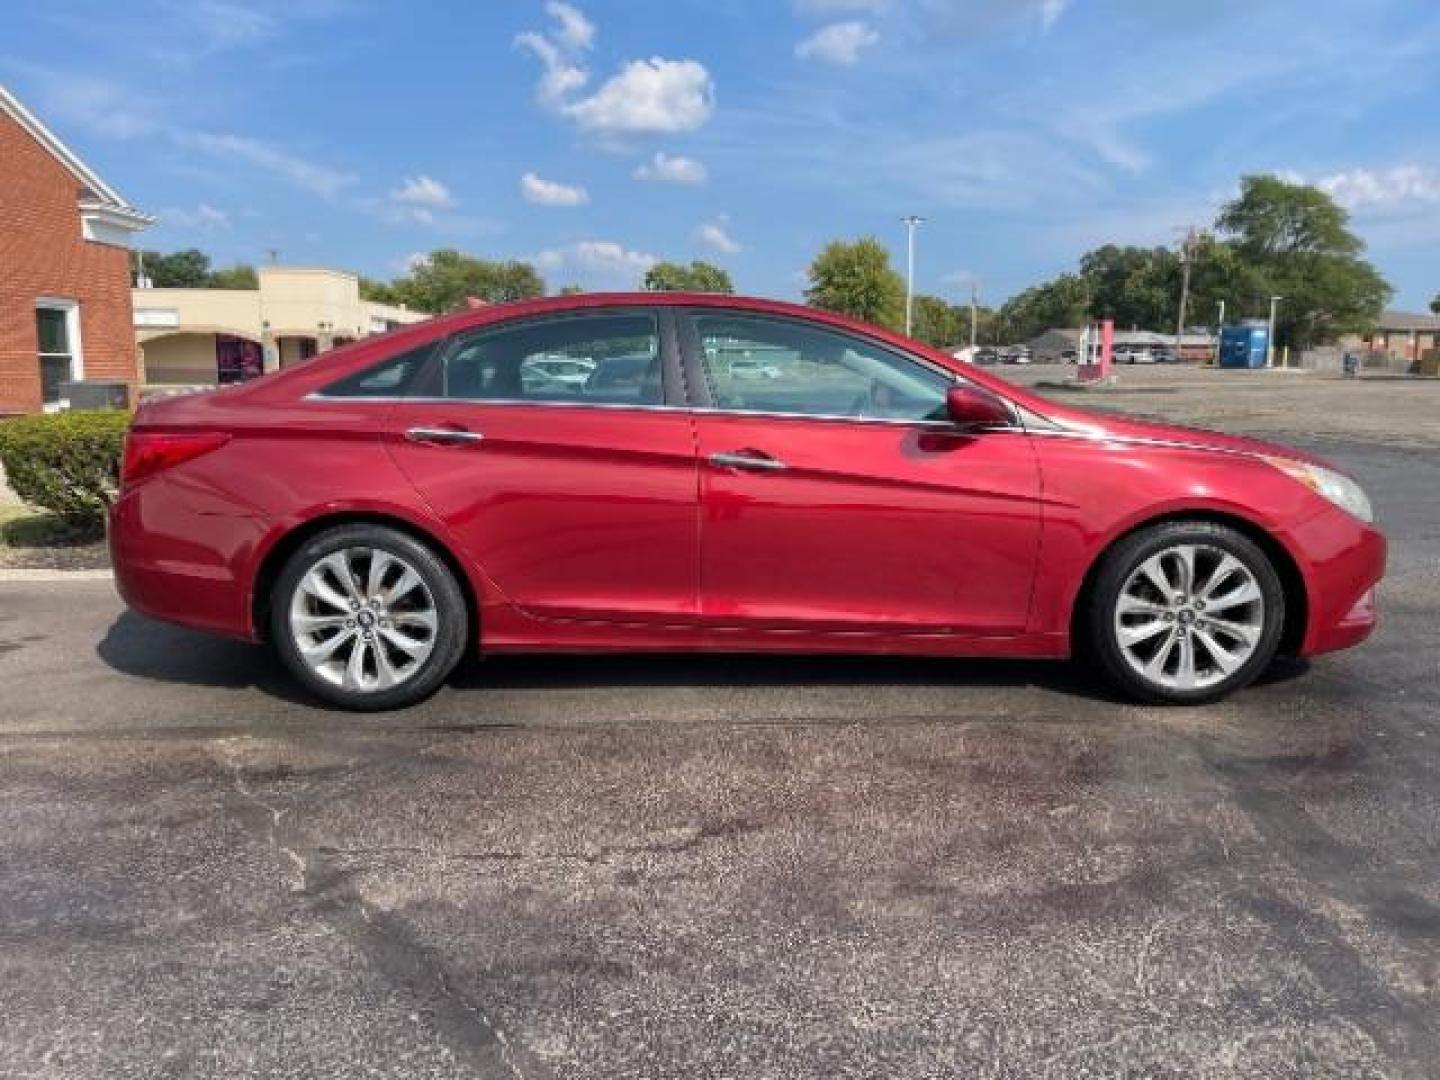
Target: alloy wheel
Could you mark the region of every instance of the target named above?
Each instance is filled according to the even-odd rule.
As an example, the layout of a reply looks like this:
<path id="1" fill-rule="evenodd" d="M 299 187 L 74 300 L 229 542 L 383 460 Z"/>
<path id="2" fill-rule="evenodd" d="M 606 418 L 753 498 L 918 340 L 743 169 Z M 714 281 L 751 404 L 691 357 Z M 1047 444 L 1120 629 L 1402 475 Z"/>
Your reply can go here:
<path id="1" fill-rule="evenodd" d="M 364 693 L 389 690 L 406 682 L 421 670 L 435 649 L 440 620 L 435 600 L 417 569 L 404 559 L 388 551 L 369 546 L 344 548 L 321 557 L 302 575 L 293 592 L 288 615 L 290 630 L 301 660 L 320 679 L 343 690 Z"/>
<path id="2" fill-rule="evenodd" d="M 1260 646 L 1265 628 L 1265 595 L 1253 571 L 1231 553 L 1205 544 L 1176 544 L 1149 556 L 1125 580 L 1114 608 L 1113 627 L 1116 642 L 1127 664 L 1145 681 L 1170 691 L 1203 690 L 1223 682 L 1247 664 Z"/>

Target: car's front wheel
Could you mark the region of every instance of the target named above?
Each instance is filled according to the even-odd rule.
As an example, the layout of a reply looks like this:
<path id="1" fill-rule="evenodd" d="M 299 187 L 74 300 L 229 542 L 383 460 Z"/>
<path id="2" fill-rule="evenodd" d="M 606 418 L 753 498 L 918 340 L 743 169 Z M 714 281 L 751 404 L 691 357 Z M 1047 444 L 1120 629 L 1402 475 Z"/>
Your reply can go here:
<path id="1" fill-rule="evenodd" d="M 1112 682 L 1134 697 L 1151 702 L 1198 704 L 1214 701 L 1254 680 L 1272 662 L 1282 633 L 1285 615 L 1283 586 L 1269 557 L 1249 537 L 1227 526 L 1208 522 L 1171 522 L 1140 531 L 1119 543 L 1100 567 L 1087 611 L 1088 648 Z"/>
<path id="2" fill-rule="evenodd" d="M 465 599 L 452 571 L 430 548 L 403 532 L 381 525 L 355 524 L 328 529 L 309 539 L 288 559 L 276 582 L 271 599 L 271 635 L 279 654 L 296 678 L 315 694 L 342 708 L 365 711 L 389 709 L 415 703 L 434 692 L 459 662 L 469 636 Z"/>

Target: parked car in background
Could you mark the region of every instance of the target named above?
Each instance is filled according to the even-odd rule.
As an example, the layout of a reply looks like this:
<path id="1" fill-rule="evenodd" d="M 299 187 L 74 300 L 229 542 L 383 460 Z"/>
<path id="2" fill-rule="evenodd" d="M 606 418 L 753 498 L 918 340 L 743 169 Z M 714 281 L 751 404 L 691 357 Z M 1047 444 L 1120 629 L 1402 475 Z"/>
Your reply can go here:
<path id="1" fill-rule="evenodd" d="M 731 377 L 742 380 L 777 379 L 782 377 L 781 369 L 773 363 L 755 358 L 749 357 L 736 357 L 728 361 L 728 369 Z"/>
<path id="2" fill-rule="evenodd" d="M 562 387 L 584 387 L 593 375 L 597 364 L 592 359 L 560 356 L 548 357 L 538 357 L 526 360 L 521 369 L 521 380 L 537 387 L 547 383 Z"/>
<path id="3" fill-rule="evenodd" d="M 110 511 L 109 539 L 120 593 L 135 610 L 198 629 L 271 643 L 298 682 L 333 705 L 366 710 L 405 706 L 436 690 L 464 655 L 536 651 L 741 651 L 1073 658 L 1140 700 L 1189 704 L 1212 701 L 1253 681 L 1278 653 L 1311 655 L 1356 644 L 1372 632 L 1386 546 L 1361 487 L 1314 456 L 1279 445 L 1082 410 L 1053 402 L 894 333 L 802 306 L 712 294 L 645 293 L 556 297 L 466 310 L 351 345 L 251 382 L 208 393 L 142 402 L 126 442 L 121 489 Z M 778 378 L 746 379 L 719 359 L 718 342 L 798 357 Z M 586 384 L 524 378 L 528 365 L 554 355 L 601 357 Z"/>

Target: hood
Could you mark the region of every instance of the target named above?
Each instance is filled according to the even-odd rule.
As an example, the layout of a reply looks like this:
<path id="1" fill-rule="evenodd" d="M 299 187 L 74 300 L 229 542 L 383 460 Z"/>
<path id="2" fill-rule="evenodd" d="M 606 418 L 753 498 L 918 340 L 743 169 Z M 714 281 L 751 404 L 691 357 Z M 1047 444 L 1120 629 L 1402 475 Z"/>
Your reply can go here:
<path id="1" fill-rule="evenodd" d="M 1197 449 L 1290 459 L 1335 468 L 1315 454 L 1282 444 L 1255 438 L 1232 435 L 1201 428 L 1068 407 L 1044 399 L 1044 406 L 1035 410 L 1061 428 L 1094 434 L 1121 440 L 1133 440 L 1174 444 Z"/>

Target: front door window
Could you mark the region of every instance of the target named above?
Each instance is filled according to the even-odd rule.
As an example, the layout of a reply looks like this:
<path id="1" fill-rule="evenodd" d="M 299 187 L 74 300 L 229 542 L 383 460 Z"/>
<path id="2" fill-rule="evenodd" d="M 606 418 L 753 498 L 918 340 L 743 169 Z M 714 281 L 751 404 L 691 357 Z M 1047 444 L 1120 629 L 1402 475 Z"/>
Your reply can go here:
<path id="1" fill-rule="evenodd" d="M 694 320 L 707 377 L 715 405 L 723 410 L 815 416 L 917 421 L 944 420 L 946 391 L 954 382 L 946 375 L 862 338 L 785 320 L 743 315 L 698 315 Z"/>

